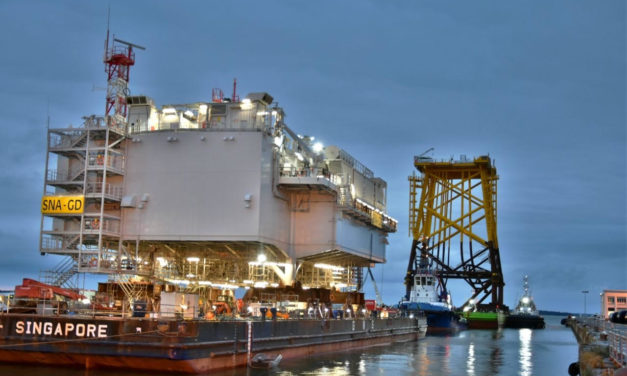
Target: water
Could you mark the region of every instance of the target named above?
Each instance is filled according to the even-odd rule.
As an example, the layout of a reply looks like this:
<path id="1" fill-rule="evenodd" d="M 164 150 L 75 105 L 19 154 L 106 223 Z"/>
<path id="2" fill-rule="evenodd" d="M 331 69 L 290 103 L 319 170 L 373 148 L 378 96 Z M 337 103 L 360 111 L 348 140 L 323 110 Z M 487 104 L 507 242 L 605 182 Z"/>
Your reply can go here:
<path id="1" fill-rule="evenodd" d="M 567 370 L 569 364 L 577 360 L 578 348 L 575 338 L 570 329 L 560 325 L 561 317 L 549 316 L 545 318 L 547 326 L 545 330 L 515 329 L 505 329 L 500 331 L 482 330 L 465 331 L 453 336 L 428 336 L 415 342 L 408 342 L 351 351 L 314 356 L 304 359 L 283 360 L 277 370 L 251 370 L 244 368 L 211 374 L 221 376 L 255 376 L 332 375 L 336 376 L 349 375 L 376 375 L 459 376 L 514 375 L 526 376 L 535 375 L 568 375 Z M 49 376 L 144 376 L 148 374 L 113 371 L 34 367 L 20 365 L 0 366 L 0 375 Z"/>

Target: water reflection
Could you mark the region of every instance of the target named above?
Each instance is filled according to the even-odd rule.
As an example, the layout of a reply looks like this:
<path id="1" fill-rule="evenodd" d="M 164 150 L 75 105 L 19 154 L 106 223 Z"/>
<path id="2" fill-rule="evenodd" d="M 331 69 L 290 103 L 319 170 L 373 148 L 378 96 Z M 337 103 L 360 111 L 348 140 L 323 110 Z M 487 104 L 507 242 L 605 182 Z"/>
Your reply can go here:
<path id="1" fill-rule="evenodd" d="M 366 368 L 365 358 L 364 360 L 363 357 L 359 362 L 359 368 L 358 366 L 359 371 L 359 375 L 360 373 L 361 375 L 365 374 Z"/>
<path id="2" fill-rule="evenodd" d="M 414 361 L 414 368 L 417 372 L 417 376 L 427 376 L 429 368 L 429 361 L 430 359 L 428 355 L 427 348 L 423 346 L 418 346 L 417 351 L 417 356 Z"/>
<path id="3" fill-rule="evenodd" d="M 529 376 L 533 374 L 533 369 L 532 356 L 531 345 L 533 333 L 532 329 L 519 329 L 519 341 L 520 343 L 519 352 L 520 376 Z"/>
<path id="4" fill-rule="evenodd" d="M 472 376 L 476 375 L 475 374 L 475 346 L 474 342 L 471 342 L 468 347 L 467 365 L 466 370 L 467 368 L 467 375 Z"/>
<path id="5" fill-rule="evenodd" d="M 444 348 L 444 352 L 443 356 L 444 356 L 443 360 L 442 369 L 443 370 L 445 374 L 450 374 L 450 367 L 449 367 L 451 355 L 450 350 L 450 337 L 446 337 L 446 344 Z"/>

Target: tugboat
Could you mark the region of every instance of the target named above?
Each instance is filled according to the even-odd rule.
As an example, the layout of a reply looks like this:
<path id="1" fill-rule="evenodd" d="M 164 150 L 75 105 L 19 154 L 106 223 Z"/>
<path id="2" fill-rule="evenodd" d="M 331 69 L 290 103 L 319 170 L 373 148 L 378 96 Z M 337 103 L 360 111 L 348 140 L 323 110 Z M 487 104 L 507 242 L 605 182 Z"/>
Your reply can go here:
<path id="1" fill-rule="evenodd" d="M 517 305 L 507 318 L 506 321 L 506 327 L 511 328 L 520 328 L 541 329 L 545 328 L 544 318 L 539 314 L 532 297 L 529 292 L 528 276 L 524 276 L 523 285 L 524 292 Z"/>
<path id="2" fill-rule="evenodd" d="M 405 298 L 401 301 L 400 305 L 401 311 L 410 312 L 422 311 L 426 315 L 427 321 L 427 334 L 440 333 L 449 333 L 464 329 L 464 325 L 459 321 L 459 317 L 453 310 L 450 300 L 450 296 L 443 286 L 435 271 L 428 269 L 419 269 L 414 276 L 414 282 Z"/>

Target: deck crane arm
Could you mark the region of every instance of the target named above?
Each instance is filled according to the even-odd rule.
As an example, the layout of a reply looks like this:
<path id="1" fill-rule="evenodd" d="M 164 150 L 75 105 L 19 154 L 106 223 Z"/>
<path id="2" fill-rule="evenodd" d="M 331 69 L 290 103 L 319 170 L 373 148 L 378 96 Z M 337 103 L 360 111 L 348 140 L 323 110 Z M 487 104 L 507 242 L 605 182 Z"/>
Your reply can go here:
<path id="1" fill-rule="evenodd" d="M 383 302 L 382 303 L 382 298 L 378 289 L 375 279 L 373 275 L 370 267 L 368 267 L 368 273 L 371 279 L 372 279 L 373 285 L 375 291 L 376 297 L 377 306 L 382 306 Z"/>

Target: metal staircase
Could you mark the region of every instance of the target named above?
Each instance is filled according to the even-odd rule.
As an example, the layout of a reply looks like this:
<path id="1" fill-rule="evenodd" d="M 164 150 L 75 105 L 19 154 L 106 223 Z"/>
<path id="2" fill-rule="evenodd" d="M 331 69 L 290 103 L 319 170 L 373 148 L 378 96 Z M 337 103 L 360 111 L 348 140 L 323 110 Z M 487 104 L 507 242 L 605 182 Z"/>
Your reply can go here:
<path id="1" fill-rule="evenodd" d="M 47 284 L 71 289 L 78 289 L 78 284 L 74 277 L 77 275 L 78 270 L 75 259 L 71 256 L 67 256 L 62 259 L 53 269 L 41 271 L 40 273 L 39 280 Z"/>
<path id="2" fill-rule="evenodd" d="M 114 274 L 113 277 L 116 284 L 121 288 L 130 304 L 138 300 L 146 299 L 147 295 L 147 283 L 139 283 L 131 281 L 132 276 L 127 274 Z"/>
<path id="3" fill-rule="evenodd" d="M 44 195 L 55 197 L 71 195 L 82 197 L 84 201 L 83 212 L 67 213 L 49 213 L 42 215 L 40 252 L 73 256 L 78 272 L 112 273 L 120 268 L 120 222 L 121 212 L 120 205 L 125 167 L 125 151 L 124 146 L 125 130 L 117 124 L 113 127 L 107 126 L 106 118 L 93 115 L 84 118 L 83 126 L 53 129 L 48 129 L 48 155 L 46 167 Z"/>

